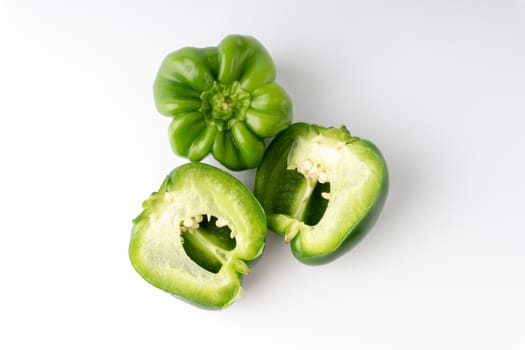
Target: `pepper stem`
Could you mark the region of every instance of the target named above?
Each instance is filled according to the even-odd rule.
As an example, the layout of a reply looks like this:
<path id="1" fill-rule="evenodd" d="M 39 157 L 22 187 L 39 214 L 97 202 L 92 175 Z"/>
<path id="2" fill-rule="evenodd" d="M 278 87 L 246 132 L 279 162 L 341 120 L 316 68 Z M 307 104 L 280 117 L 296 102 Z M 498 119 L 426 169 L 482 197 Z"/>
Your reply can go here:
<path id="1" fill-rule="evenodd" d="M 201 103 L 199 110 L 204 116 L 206 121 L 209 125 L 214 125 L 220 131 L 229 130 L 236 121 L 242 121 L 246 119 L 245 114 L 249 107 L 251 100 L 250 94 L 241 88 L 238 81 L 228 84 L 222 84 L 215 81 L 209 90 L 202 92 L 200 97 Z"/>

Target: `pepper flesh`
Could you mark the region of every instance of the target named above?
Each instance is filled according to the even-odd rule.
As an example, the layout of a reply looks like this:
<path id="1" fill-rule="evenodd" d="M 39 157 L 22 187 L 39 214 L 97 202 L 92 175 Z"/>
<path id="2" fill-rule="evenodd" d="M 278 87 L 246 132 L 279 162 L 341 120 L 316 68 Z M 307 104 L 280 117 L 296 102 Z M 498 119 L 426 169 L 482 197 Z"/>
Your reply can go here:
<path id="1" fill-rule="evenodd" d="M 143 212 L 134 220 L 129 250 L 129 254 L 132 265 L 145 280 L 157 287 L 197 305 L 212 308 L 224 308 L 242 295 L 241 274 L 249 273 L 249 264 L 262 254 L 266 233 L 266 220 L 263 210 L 251 192 L 238 180 L 229 174 L 210 165 L 199 163 L 188 163 L 177 168 L 168 175 L 158 191 L 153 193 L 143 204 Z"/>
<path id="2" fill-rule="evenodd" d="M 371 142 L 354 137 L 344 128 L 329 128 L 297 122 L 281 133 L 272 141 L 256 174 L 255 193 L 266 213 L 269 227 L 272 231 L 284 235 L 286 241 L 291 243 L 292 252 L 297 259 L 308 264 L 319 264 L 331 261 L 352 247 L 364 236 L 374 223 L 380 213 L 388 192 L 388 176 L 386 164 L 379 150 Z"/>
<path id="3" fill-rule="evenodd" d="M 232 170 L 239 170 L 257 167 L 262 159 L 265 148 L 264 138 L 272 137 L 284 129 L 291 123 L 292 113 L 292 104 L 290 98 L 283 88 L 274 82 L 276 74 L 274 63 L 265 48 L 255 39 L 249 36 L 231 35 L 223 39 L 217 47 L 198 48 L 186 47 L 171 53 L 163 60 L 154 83 L 154 94 L 156 106 L 160 113 L 173 118 L 169 128 L 169 140 L 174 152 L 193 161 L 200 161 L 211 152 L 220 163 Z"/>

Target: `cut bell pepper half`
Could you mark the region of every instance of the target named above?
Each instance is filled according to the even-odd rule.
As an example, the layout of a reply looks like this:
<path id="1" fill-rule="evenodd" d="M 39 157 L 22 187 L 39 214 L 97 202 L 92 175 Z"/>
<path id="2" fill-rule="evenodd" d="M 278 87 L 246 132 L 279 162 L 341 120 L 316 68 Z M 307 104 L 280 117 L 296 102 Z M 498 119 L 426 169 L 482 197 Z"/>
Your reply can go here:
<path id="1" fill-rule="evenodd" d="M 130 260 L 136 271 L 149 283 L 167 292 L 199 306 L 210 308 L 225 308 L 242 295 L 241 280 L 243 275 L 249 273 L 249 265 L 262 254 L 265 243 L 266 231 L 266 218 L 261 206 L 245 185 L 231 175 L 213 166 L 201 163 L 188 163 L 175 169 L 166 177 L 159 190 L 153 193 L 144 201 L 142 213 L 134 220 L 129 250 Z"/>
<path id="2" fill-rule="evenodd" d="M 269 146 L 261 164 L 257 170 L 256 175 L 254 192 L 266 212 L 269 228 L 276 233 L 284 235 L 285 241 L 291 243 L 291 249 L 295 257 L 306 264 L 319 264 L 331 261 L 345 252 L 363 238 L 379 216 L 388 192 L 388 175 L 386 163 L 378 148 L 370 142 L 351 135 L 345 127 L 340 128 L 326 127 L 304 123 L 295 123 L 275 137 Z"/>

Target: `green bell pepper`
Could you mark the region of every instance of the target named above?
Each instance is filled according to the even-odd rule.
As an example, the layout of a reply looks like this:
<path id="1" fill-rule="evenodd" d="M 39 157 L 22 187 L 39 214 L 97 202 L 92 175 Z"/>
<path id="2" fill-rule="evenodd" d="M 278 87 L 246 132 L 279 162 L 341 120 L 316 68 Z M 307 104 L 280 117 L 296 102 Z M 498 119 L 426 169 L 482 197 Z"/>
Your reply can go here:
<path id="1" fill-rule="evenodd" d="M 266 230 L 266 218 L 261 206 L 250 191 L 238 180 L 231 175 L 213 166 L 201 163 L 188 163 L 177 168 L 168 175 L 157 192 L 153 193 L 143 204 L 143 212 L 134 220 L 129 250 L 130 259 L 134 268 L 146 281 L 159 288 L 192 303 L 208 308 L 222 308 L 228 306 L 242 294 L 241 275 L 249 273 L 249 264 L 261 255 L 265 244 Z"/>
<path id="2" fill-rule="evenodd" d="M 276 136 L 268 148 L 261 164 L 257 170 L 255 182 L 255 194 L 266 212 L 269 228 L 276 233 L 283 234 L 287 242 L 291 242 L 291 250 L 296 258 L 307 264 L 319 264 L 331 261 L 346 251 L 360 240 L 377 219 L 387 195 L 388 187 L 388 176 L 386 164 L 379 150 L 371 142 L 351 136 L 345 128 L 329 128 L 297 122 Z"/>
<path id="3" fill-rule="evenodd" d="M 272 137 L 284 129 L 291 123 L 292 113 L 291 99 L 282 87 L 274 83 L 276 73 L 274 64 L 269 54 L 257 40 L 248 36 L 233 35 L 225 37 L 217 47 L 198 48 L 185 47 L 170 54 L 163 60 L 154 83 L 154 96 L 157 109 L 162 114 L 173 118 L 169 128 L 169 140 L 174 152 L 193 161 L 200 161 L 211 152 L 220 163 L 232 170 L 239 170 L 257 167 L 262 159 L 265 148 L 264 138 Z"/>

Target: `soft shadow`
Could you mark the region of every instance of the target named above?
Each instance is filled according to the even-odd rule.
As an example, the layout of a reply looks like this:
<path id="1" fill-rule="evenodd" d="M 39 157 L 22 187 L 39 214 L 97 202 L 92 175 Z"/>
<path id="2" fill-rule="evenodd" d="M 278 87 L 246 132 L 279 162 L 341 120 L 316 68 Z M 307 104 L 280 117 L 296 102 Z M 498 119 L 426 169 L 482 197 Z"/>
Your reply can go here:
<path id="1" fill-rule="evenodd" d="M 251 268 L 250 274 L 244 277 L 243 283 L 243 287 L 246 291 L 251 293 L 252 290 L 256 290 L 257 286 L 266 285 L 271 276 L 275 271 L 279 271 L 283 264 L 288 264 L 292 256 L 289 244 L 284 243 L 284 237 L 276 234 L 270 231 L 268 231 L 265 248 L 263 253 L 259 259 Z"/>
<path id="2" fill-rule="evenodd" d="M 384 252 L 393 249 L 397 249 L 400 245 L 392 243 L 398 239 L 406 241 L 406 238 L 392 237 L 396 235 L 405 234 L 409 228 L 409 223 L 419 214 L 414 210 L 426 204 L 422 201 L 427 191 L 428 182 L 424 178 L 424 170 L 418 165 L 422 163 L 413 147 L 388 145 L 386 141 L 383 154 L 386 160 L 389 174 L 389 190 L 384 206 L 376 222 L 360 243 L 350 251 L 346 259 L 352 259 L 353 263 L 360 259 L 366 259 L 377 255 L 379 251 Z M 344 255 L 339 259 L 345 259 Z"/>

